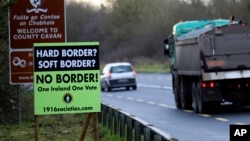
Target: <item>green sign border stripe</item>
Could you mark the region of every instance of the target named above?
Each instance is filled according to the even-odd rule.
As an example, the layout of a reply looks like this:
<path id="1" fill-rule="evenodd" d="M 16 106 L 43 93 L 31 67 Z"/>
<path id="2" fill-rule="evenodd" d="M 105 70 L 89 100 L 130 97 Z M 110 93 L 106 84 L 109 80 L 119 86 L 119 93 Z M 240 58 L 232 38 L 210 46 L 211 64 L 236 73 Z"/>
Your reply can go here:
<path id="1" fill-rule="evenodd" d="M 86 46 L 84 45 L 90 46 L 94 46 L 99 45 L 99 42 L 63 42 L 59 43 L 61 42 L 58 42 L 54 43 L 34 43 L 34 46 L 37 47 L 53 46 Z"/>

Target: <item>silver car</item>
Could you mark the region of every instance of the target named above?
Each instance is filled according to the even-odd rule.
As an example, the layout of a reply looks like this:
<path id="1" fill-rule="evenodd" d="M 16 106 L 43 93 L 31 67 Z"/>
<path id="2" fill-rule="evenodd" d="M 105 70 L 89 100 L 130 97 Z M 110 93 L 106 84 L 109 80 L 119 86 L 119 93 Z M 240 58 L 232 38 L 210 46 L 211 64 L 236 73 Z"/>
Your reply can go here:
<path id="1" fill-rule="evenodd" d="M 111 89 L 115 88 L 119 88 L 124 87 L 128 90 L 132 87 L 135 91 L 137 89 L 136 78 L 136 73 L 131 64 L 127 62 L 121 62 L 117 63 L 109 63 L 105 65 L 101 73 L 101 90 L 104 91 L 104 90 L 111 91 Z"/>

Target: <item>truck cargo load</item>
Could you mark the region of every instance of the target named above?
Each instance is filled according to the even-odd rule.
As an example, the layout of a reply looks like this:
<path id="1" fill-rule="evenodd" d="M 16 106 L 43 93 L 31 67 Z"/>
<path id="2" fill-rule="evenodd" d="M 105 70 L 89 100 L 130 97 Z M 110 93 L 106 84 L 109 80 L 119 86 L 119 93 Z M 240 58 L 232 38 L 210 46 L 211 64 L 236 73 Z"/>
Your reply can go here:
<path id="1" fill-rule="evenodd" d="M 202 113 L 216 109 L 224 102 L 230 102 L 236 105 L 250 105 L 250 30 L 250 26 L 245 23 L 223 19 L 217 20 L 201 20 L 187 21 L 175 24 L 173 27 L 173 32 L 164 41 L 165 45 L 164 50 L 165 54 L 171 58 L 171 64 L 172 82 L 176 105 L 180 109 L 192 109 L 197 112 Z"/>

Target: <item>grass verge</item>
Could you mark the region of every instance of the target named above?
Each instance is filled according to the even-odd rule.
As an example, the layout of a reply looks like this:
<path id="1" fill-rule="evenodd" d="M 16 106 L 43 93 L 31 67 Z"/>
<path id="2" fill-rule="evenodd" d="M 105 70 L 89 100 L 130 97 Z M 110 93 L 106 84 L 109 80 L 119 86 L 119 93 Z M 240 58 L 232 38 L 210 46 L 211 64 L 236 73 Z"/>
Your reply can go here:
<path id="1" fill-rule="evenodd" d="M 64 115 L 51 115 L 39 116 L 39 136 L 38 134 L 39 141 L 75 141 L 79 140 L 82 132 L 85 120 L 86 114 L 66 114 Z M 35 139 L 35 128 L 34 121 L 29 120 L 31 121 L 24 121 L 20 124 L 16 124 L 0 125 L 0 140 L 3 141 L 34 141 Z M 118 136 L 112 135 L 109 130 L 104 127 L 103 128 L 100 124 L 99 129 L 99 140 L 102 141 L 116 141 L 121 139 Z M 88 129 L 86 136 L 84 141 L 93 141 L 93 130 L 91 126 L 89 126 Z"/>
<path id="2" fill-rule="evenodd" d="M 155 64 L 149 65 L 146 64 L 142 65 L 136 65 L 134 66 L 136 71 L 137 72 L 152 73 L 165 73 L 169 72 L 169 66 L 165 64 Z"/>

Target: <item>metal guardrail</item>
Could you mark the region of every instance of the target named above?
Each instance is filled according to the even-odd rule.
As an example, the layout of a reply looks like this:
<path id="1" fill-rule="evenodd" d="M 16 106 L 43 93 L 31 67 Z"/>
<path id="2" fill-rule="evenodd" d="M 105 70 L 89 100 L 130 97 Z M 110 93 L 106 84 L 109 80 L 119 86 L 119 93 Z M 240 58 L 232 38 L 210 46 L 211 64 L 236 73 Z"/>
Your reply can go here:
<path id="1" fill-rule="evenodd" d="M 118 109 L 104 103 L 102 103 L 101 106 L 101 111 L 98 115 L 99 121 L 103 126 L 108 127 L 112 134 L 116 134 L 122 138 L 123 137 L 128 141 L 179 141 L 176 139 L 171 137 L 170 135 L 163 131 L 144 121 L 136 117 L 135 116 L 125 112 L 120 109 Z"/>

